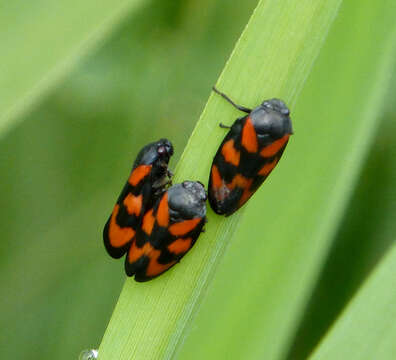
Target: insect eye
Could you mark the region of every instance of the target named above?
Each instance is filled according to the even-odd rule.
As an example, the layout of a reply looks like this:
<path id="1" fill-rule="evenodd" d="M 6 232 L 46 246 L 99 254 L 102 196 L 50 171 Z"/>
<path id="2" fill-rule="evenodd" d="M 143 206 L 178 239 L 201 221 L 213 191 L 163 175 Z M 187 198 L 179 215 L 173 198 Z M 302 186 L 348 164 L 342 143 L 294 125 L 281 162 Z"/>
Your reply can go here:
<path id="1" fill-rule="evenodd" d="M 166 153 L 166 149 L 165 146 L 160 146 L 159 148 L 158 146 L 157 153 L 161 155 Z"/>
<path id="2" fill-rule="evenodd" d="M 273 108 L 272 104 L 268 101 L 264 101 L 262 105 L 267 108 L 269 109 L 273 109 Z"/>
<path id="3" fill-rule="evenodd" d="M 290 115 L 290 113 L 289 109 L 285 107 L 286 108 L 282 108 L 281 111 L 282 114 L 288 116 Z"/>

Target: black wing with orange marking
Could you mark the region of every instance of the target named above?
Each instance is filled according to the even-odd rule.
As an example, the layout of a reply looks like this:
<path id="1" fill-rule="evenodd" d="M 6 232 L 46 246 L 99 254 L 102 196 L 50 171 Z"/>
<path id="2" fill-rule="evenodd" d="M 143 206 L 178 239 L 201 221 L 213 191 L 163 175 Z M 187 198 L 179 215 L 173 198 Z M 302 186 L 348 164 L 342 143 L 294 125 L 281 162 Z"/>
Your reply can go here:
<path id="1" fill-rule="evenodd" d="M 167 167 L 170 158 L 173 153 L 173 148 L 171 143 L 164 138 L 159 141 L 146 145 L 139 153 L 136 159 L 131 173 L 122 191 L 104 228 L 103 235 L 104 242 L 107 252 L 114 258 L 120 258 L 127 252 L 136 235 L 146 209 L 151 207 L 157 198 L 162 194 L 165 189 L 169 172 Z"/>
<path id="2" fill-rule="evenodd" d="M 135 280 L 141 282 L 155 278 L 177 263 L 192 247 L 201 233 L 206 220 L 206 207 L 205 203 L 206 197 L 205 189 L 201 183 L 197 182 L 186 181 L 181 184 L 177 184 L 169 188 L 157 201 L 153 208 L 148 210 L 144 215 L 141 226 L 128 252 L 125 263 L 125 269 L 128 276 L 135 276 Z"/>
<path id="3" fill-rule="evenodd" d="M 267 177 L 279 161 L 292 133 L 292 127 L 288 108 L 280 99 L 273 99 L 265 101 L 259 106 L 252 110 L 236 105 L 225 95 L 215 90 L 217 92 L 241 110 L 247 112 L 247 116 L 237 119 L 231 127 L 221 144 L 214 158 L 210 172 L 208 193 L 210 205 L 216 213 L 228 216 L 244 205 Z"/>

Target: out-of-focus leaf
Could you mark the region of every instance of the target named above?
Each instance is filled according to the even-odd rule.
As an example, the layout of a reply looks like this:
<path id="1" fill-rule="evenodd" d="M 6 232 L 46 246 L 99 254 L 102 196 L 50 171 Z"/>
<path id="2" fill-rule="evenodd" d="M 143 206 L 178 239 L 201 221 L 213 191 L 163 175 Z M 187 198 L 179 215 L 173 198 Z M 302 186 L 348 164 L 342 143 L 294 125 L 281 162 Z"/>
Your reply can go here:
<path id="1" fill-rule="evenodd" d="M 335 320 L 365 279 L 395 240 L 396 224 L 394 217 L 396 213 L 396 147 L 394 141 L 396 134 L 396 105 L 393 98 L 395 83 L 391 80 L 392 85 L 385 99 L 384 115 L 367 159 L 350 203 L 340 224 L 339 230 L 331 249 L 330 255 L 326 261 L 314 292 L 308 304 L 303 318 L 296 333 L 293 346 L 290 350 L 290 360 L 307 359 L 309 354 Z"/>
<path id="2" fill-rule="evenodd" d="M 2 134 L 15 122 L 36 102 L 53 88 L 59 80 L 70 71 L 77 61 L 85 55 L 107 35 L 117 27 L 122 19 L 141 3 L 141 0 L 91 0 L 79 1 L 75 0 L 63 1 L 40 0 L 29 2 L 18 0 L 7 2 L 3 1 L 0 5 L 0 45 L 1 53 L 0 76 L 0 134 Z"/>
<path id="3" fill-rule="evenodd" d="M 395 358 L 396 344 L 396 326 L 395 322 L 396 314 L 396 246 L 393 246 L 354 298 L 314 353 L 309 359 L 320 360 L 346 359 L 351 360 L 390 360 Z"/>

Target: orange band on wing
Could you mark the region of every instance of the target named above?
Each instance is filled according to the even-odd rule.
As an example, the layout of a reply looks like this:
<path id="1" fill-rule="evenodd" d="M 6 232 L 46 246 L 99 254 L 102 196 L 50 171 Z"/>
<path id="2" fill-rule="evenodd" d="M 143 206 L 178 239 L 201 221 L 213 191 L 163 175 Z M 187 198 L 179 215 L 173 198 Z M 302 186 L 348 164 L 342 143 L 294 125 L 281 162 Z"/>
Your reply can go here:
<path id="1" fill-rule="evenodd" d="M 242 132 L 242 137 L 241 142 L 243 146 L 248 152 L 253 153 L 257 152 L 258 150 L 258 144 L 256 132 L 252 122 L 251 121 L 250 117 L 248 117 L 243 127 Z"/>
<path id="2" fill-rule="evenodd" d="M 119 206 L 120 205 L 116 204 L 113 211 L 110 222 L 109 226 L 108 235 L 111 246 L 116 247 L 121 247 L 128 243 L 135 235 L 135 231 L 130 227 L 120 227 L 116 222 L 116 218 L 118 214 L 119 210 Z"/>
<path id="3" fill-rule="evenodd" d="M 176 261 L 172 261 L 166 264 L 162 264 L 158 262 L 158 259 L 161 254 L 161 251 L 153 248 L 151 244 L 147 242 L 142 248 L 137 247 L 135 243 L 133 243 L 129 251 L 128 256 L 128 260 L 130 264 L 134 263 L 138 260 L 143 256 L 147 256 L 149 258 L 149 262 L 146 271 L 146 277 L 153 277 L 158 275 L 165 271 L 170 267 L 176 263 Z"/>
<path id="4" fill-rule="evenodd" d="M 275 141 L 269 145 L 265 147 L 261 150 L 260 155 L 263 157 L 269 157 L 273 156 L 286 144 L 288 140 L 290 135 L 288 133 L 281 138 Z"/>
<path id="5" fill-rule="evenodd" d="M 146 234 L 150 235 L 153 229 L 154 225 L 155 219 L 153 215 L 153 209 L 149 209 L 151 210 L 147 211 L 143 218 L 142 224 L 142 228 L 145 233 L 146 231 Z"/>
<path id="6" fill-rule="evenodd" d="M 159 263 L 157 259 L 158 259 L 159 255 L 156 257 L 151 258 L 146 271 L 146 275 L 149 277 L 153 277 L 158 275 L 162 273 L 168 269 L 173 265 L 177 262 L 176 261 L 172 261 L 166 264 L 163 264 Z"/>
<path id="7" fill-rule="evenodd" d="M 276 165 L 278 161 L 278 159 L 277 158 L 273 158 L 275 159 L 271 162 L 266 164 L 262 167 L 258 173 L 258 175 L 265 176 L 267 176 L 273 169 Z"/>
<path id="8" fill-rule="evenodd" d="M 146 247 L 149 246 L 152 248 L 150 244 L 148 243 L 147 243 L 142 247 L 141 248 L 136 246 L 136 242 L 133 242 L 129 250 L 128 255 L 128 262 L 131 264 L 138 260 L 141 256 L 145 255 L 146 253 L 150 251 L 151 250 Z"/>
<path id="9" fill-rule="evenodd" d="M 158 225 L 162 227 L 167 227 L 169 223 L 169 214 L 168 199 L 168 195 L 169 194 L 165 193 L 162 198 L 159 204 L 156 216 Z"/>
<path id="10" fill-rule="evenodd" d="M 130 193 L 129 193 L 123 202 L 127 210 L 128 214 L 133 215 L 139 216 L 141 214 L 143 195 L 135 196 Z"/>
<path id="11" fill-rule="evenodd" d="M 239 200 L 239 207 L 243 205 L 253 194 L 253 192 L 247 189 L 245 189 L 240 199 Z"/>
<path id="12" fill-rule="evenodd" d="M 190 220 L 186 220 L 174 224 L 169 227 L 169 231 L 172 235 L 177 236 L 181 236 L 186 234 L 195 228 L 202 219 L 203 218 L 195 218 Z"/>
<path id="13" fill-rule="evenodd" d="M 223 181 L 222 180 L 218 169 L 216 165 L 213 165 L 211 170 L 212 186 L 215 188 L 219 188 L 223 185 Z"/>
<path id="14" fill-rule="evenodd" d="M 235 175 L 232 181 L 228 186 L 230 189 L 234 189 L 236 187 L 240 187 L 243 191 L 243 192 L 239 201 L 239 206 L 243 205 L 252 195 L 253 193 L 250 189 L 251 183 L 252 185 L 253 180 L 245 177 L 239 174 L 238 174 L 236 175 Z"/>
<path id="15" fill-rule="evenodd" d="M 142 180 L 145 177 L 150 173 L 152 166 L 150 165 L 140 165 L 133 170 L 128 180 L 129 183 L 133 186 L 137 186 Z"/>
<path id="16" fill-rule="evenodd" d="M 230 138 L 222 147 L 221 152 L 226 162 L 230 163 L 235 166 L 238 166 L 240 161 L 240 152 L 234 148 L 234 140 Z"/>
<path id="17" fill-rule="evenodd" d="M 173 253 L 177 255 L 185 253 L 191 248 L 192 240 L 192 238 L 188 238 L 184 239 L 182 238 L 178 238 L 168 246 L 168 250 Z"/>
<path id="18" fill-rule="evenodd" d="M 231 182 L 228 186 L 229 188 L 234 189 L 235 187 L 239 187 L 243 189 L 246 189 L 250 187 L 252 183 L 253 180 L 245 177 L 242 175 L 238 174 L 236 175 L 235 175 Z"/>

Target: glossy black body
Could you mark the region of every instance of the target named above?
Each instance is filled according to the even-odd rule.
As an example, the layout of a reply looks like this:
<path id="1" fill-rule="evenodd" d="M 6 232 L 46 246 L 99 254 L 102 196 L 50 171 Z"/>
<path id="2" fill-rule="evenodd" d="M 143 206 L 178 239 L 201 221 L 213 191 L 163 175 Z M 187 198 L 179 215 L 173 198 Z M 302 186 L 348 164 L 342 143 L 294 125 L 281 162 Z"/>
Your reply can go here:
<path id="1" fill-rule="evenodd" d="M 229 216 L 241 207 L 252 195 L 264 181 L 280 159 L 287 144 L 289 135 L 293 133 L 289 109 L 282 100 L 276 99 L 264 100 L 257 108 L 251 109 L 237 105 L 224 94 L 215 89 L 215 91 L 240 110 L 248 114 L 236 120 L 232 125 L 222 141 L 213 160 L 208 185 L 208 192 L 209 202 L 212 208 L 217 214 Z M 216 187 L 213 181 L 213 170 L 215 166 L 221 179 L 222 185 Z M 271 149 L 284 140 L 284 144 L 280 144 L 279 149 L 275 149 L 274 153 L 269 155 Z M 268 174 L 262 170 L 266 166 L 270 168 Z M 243 136 L 244 131 L 252 136 Z M 248 139 L 252 139 L 250 146 Z"/>

